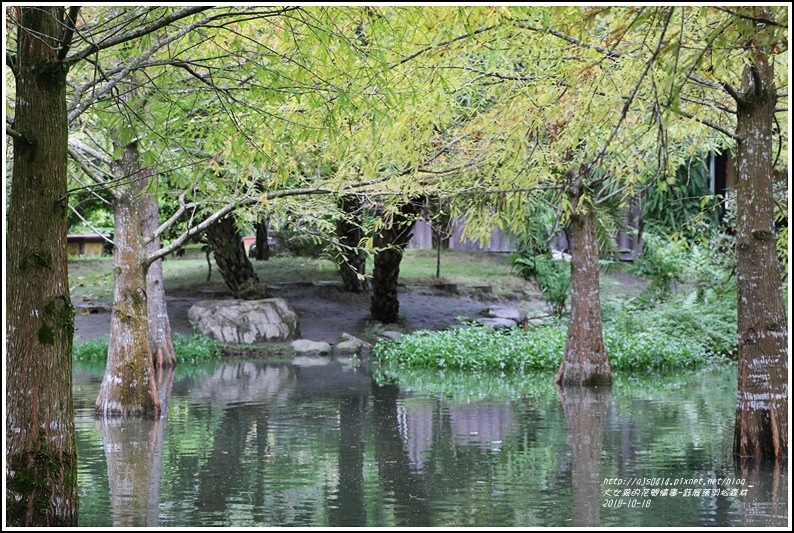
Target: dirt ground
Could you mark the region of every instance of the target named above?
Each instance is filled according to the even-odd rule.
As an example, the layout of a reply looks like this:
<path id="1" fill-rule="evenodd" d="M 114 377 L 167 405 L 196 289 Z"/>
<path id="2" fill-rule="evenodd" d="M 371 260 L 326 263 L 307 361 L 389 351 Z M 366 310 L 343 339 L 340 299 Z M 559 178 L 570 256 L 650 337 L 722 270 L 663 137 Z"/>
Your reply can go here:
<path id="1" fill-rule="evenodd" d="M 332 343 L 337 343 L 342 333 L 366 337 L 366 332 L 370 330 L 369 321 L 370 294 L 354 294 L 343 291 L 340 284 L 330 283 L 309 284 L 292 283 L 269 286 L 269 296 L 284 298 L 298 314 L 300 321 L 301 338 Z M 398 293 L 401 321 L 395 328 L 406 333 L 422 329 L 439 330 L 459 323 L 458 317 L 476 318 L 484 315 L 489 307 L 497 305 L 542 309 L 543 301 L 505 301 L 492 298 L 487 292 L 469 291 L 464 295 L 433 287 L 411 287 L 401 286 Z M 230 299 L 232 294 L 195 288 L 190 294 L 167 293 L 167 302 L 172 331 L 185 335 L 193 334 L 193 329 L 188 319 L 188 310 L 199 300 Z M 78 343 L 110 334 L 110 305 L 94 306 L 90 310 L 77 306 L 75 324 Z"/>

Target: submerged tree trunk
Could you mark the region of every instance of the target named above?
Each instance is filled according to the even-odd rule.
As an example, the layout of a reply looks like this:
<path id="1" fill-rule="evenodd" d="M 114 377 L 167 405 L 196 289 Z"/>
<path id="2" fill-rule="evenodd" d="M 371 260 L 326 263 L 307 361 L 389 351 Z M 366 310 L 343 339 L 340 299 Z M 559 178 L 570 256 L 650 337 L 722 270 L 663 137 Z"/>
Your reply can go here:
<path id="1" fill-rule="evenodd" d="M 571 310 L 564 356 L 556 380 L 557 384 L 564 386 L 584 386 L 607 385 L 611 383 L 610 367 L 606 355 L 603 341 L 599 286 L 598 248 L 595 229 L 595 212 L 591 205 L 581 206 L 578 195 L 573 195 L 569 243 L 571 259 Z"/>
<path id="2" fill-rule="evenodd" d="M 738 359 L 739 370 L 737 408 L 735 423 L 734 454 L 741 458 L 751 457 L 755 460 L 785 460 L 788 449 L 788 342 L 787 319 L 782 297 L 780 266 L 776 252 L 776 231 L 774 222 L 773 173 L 773 122 L 776 103 L 773 66 L 762 47 L 754 51 L 753 64 L 746 68 L 742 90 L 743 96 L 737 102 L 737 135 L 740 139 L 737 154 L 737 231 Z"/>
<path id="3" fill-rule="evenodd" d="M 344 289 L 349 292 L 359 293 L 367 291 L 367 284 L 364 277 L 366 269 L 366 253 L 359 245 L 364 235 L 361 226 L 361 215 L 362 205 L 360 199 L 353 195 L 344 195 L 339 200 L 339 204 L 342 214 L 337 224 L 337 236 L 340 244 L 341 250 L 338 262 Z"/>
<path id="4" fill-rule="evenodd" d="M 114 174 L 129 181 L 116 190 L 114 218 L 114 279 L 115 283 L 110 331 L 110 339 L 105 374 L 95 408 L 96 416 L 159 416 L 160 408 L 154 376 L 149 330 L 146 285 L 146 255 L 142 236 L 141 197 L 145 183 L 140 174 L 137 145 L 135 141 L 124 147 L 121 159 L 114 162 Z"/>
<path id="5" fill-rule="evenodd" d="M 69 292 L 66 247 L 67 223 L 67 169 L 66 70 L 56 56 L 65 23 L 65 12 L 62 7 L 38 6 L 17 8 L 18 40 L 16 63 L 16 103 L 15 108 L 12 182 L 7 217 L 6 277 L 7 281 L 6 428 L 6 527 L 76 527 L 78 514 L 77 461 L 71 381 L 74 314 Z"/>
<path id="6" fill-rule="evenodd" d="M 165 295 L 162 258 L 149 265 L 146 279 L 148 310 L 149 332 L 154 368 L 171 368 L 177 363 L 173 345 L 172 332 L 169 319 Z M 148 193 L 142 200 L 141 207 L 143 222 L 143 234 L 148 235 L 153 233 L 159 225 L 159 206 L 156 198 Z M 157 237 L 146 245 L 146 254 L 152 254 L 160 249 L 160 238 Z"/>
<path id="7" fill-rule="evenodd" d="M 415 220 L 415 216 L 419 214 L 421 207 L 421 202 L 414 200 L 401 205 L 390 221 L 385 222 L 383 227 L 378 233 L 374 242 L 378 250 L 375 255 L 372 282 L 371 315 L 373 319 L 383 323 L 396 323 L 399 317 L 398 282 L 400 264 L 402 259 L 404 248 L 410 240 Z"/>
<path id="8" fill-rule="evenodd" d="M 231 216 L 226 216 L 210 225 L 207 230 L 207 238 L 213 250 L 218 268 L 227 286 L 236 298 L 243 299 L 257 299 L 266 297 L 266 288 L 260 282 L 251 262 L 246 253 L 242 238 Z"/>

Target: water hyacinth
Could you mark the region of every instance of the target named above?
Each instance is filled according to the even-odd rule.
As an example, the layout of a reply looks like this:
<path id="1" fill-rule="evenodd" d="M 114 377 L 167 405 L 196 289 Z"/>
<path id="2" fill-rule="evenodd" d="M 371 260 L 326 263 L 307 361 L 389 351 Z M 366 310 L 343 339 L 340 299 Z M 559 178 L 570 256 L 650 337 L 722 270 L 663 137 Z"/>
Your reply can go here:
<path id="1" fill-rule="evenodd" d="M 373 347 L 373 354 L 379 362 L 398 365 L 405 367 L 481 371 L 521 372 L 558 369 L 565 347 L 567 327 L 561 322 L 555 325 L 528 329 L 515 328 L 500 330 L 474 323 L 442 331 L 417 331 L 396 341 L 382 341 Z M 604 343 L 612 370 L 644 371 L 695 368 L 709 364 L 715 360 L 709 349 L 694 339 L 683 338 L 658 331 L 647 331 L 628 334 L 621 332 L 611 324 L 604 324 Z"/>

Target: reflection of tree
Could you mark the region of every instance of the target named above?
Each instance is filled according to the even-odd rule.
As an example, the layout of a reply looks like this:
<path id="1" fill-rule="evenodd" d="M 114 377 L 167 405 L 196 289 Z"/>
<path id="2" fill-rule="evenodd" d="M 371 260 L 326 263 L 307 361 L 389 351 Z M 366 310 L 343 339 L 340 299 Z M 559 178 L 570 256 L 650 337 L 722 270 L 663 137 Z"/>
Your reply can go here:
<path id="1" fill-rule="evenodd" d="M 786 523 L 789 514 L 788 501 L 788 471 L 786 467 L 781 468 L 780 461 L 763 462 L 754 457 L 735 457 L 736 463 L 735 473 L 736 479 L 743 480 L 743 485 L 734 484 L 720 486 L 721 489 L 737 489 L 741 491 L 746 488 L 746 493 L 739 498 L 739 512 L 740 526 L 749 528 L 776 527 Z"/>
<path id="2" fill-rule="evenodd" d="M 598 526 L 600 518 L 600 492 L 601 480 L 600 476 L 601 456 L 603 445 L 603 430 L 612 391 L 608 388 L 574 387 L 558 388 L 572 451 L 572 486 L 574 525 L 582 527 Z"/>
<path id="3" fill-rule="evenodd" d="M 159 525 L 160 484 L 162 476 L 163 452 L 168 406 L 174 379 L 174 368 L 164 368 L 157 371 L 158 390 L 159 398 L 162 408 L 162 416 L 153 420 L 136 417 L 126 419 L 122 418 L 98 417 L 97 423 L 102 439 L 108 466 L 108 476 L 111 506 L 114 527 L 150 527 Z"/>
<path id="4" fill-rule="evenodd" d="M 199 472 L 197 483 L 196 503 L 197 509 L 203 515 L 222 520 L 227 514 L 229 498 L 244 482 L 246 473 L 242 463 L 246 446 L 246 440 L 251 428 L 255 424 L 263 406 L 254 404 L 227 407 L 224 411 L 222 420 L 212 440 L 213 446 L 206 465 Z"/>
<path id="5" fill-rule="evenodd" d="M 400 433 L 398 423 L 397 400 L 400 386 L 392 384 L 380 385 L 373 381 L 372 393 L 373 405 L 375 452 L 380 480 L 385 490 L 394 494 L 394 507 L 395 526 L 427 526 L 432 524 L 432 518 L 427 503 L 427 492 L 420 477 L 411 473 L 409 461 Z"/>
<path id="6" fill-rule="evenodd" d="M 334 527 L 339 526 L 366 526 L 366 519 L 363 466 L 364 462 L 364 443 L 363 426 L 366 403 L 366 396 L 348 396 L 340 399 L 340 423 L 339 458 L 338 467 L 339 483 L 336 498 L 336 505 L 329 509 L 329 525 Z"/>

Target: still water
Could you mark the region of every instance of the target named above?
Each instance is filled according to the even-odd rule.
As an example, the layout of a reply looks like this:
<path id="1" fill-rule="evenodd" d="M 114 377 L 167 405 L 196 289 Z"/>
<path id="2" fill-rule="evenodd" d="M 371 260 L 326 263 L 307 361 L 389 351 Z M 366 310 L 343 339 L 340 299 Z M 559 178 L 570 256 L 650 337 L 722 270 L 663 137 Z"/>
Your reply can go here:
<path id="1" fill-rule="evenodd" d="M 74 374 L 79 459 L 80 527 L 243 527 L 312 526 L 537 527 L 584 526 L 645 527 L 706 526 L 783 527 L 788 524 L 788 471 L 735 467 L 731 453 L 734 422 L 736 371 L 730 366 L 670 377 L 617 377 L 611 390 L 557 391 L 550 374 L 517 377 L 390 370 L 303 357 L 286 363 L 236 359 L 199 367 L 185 365 L 159 378 L 165 416 L 159 420 L 97 421 L 92 415 L 104 368 L 76 364 Z"/>

